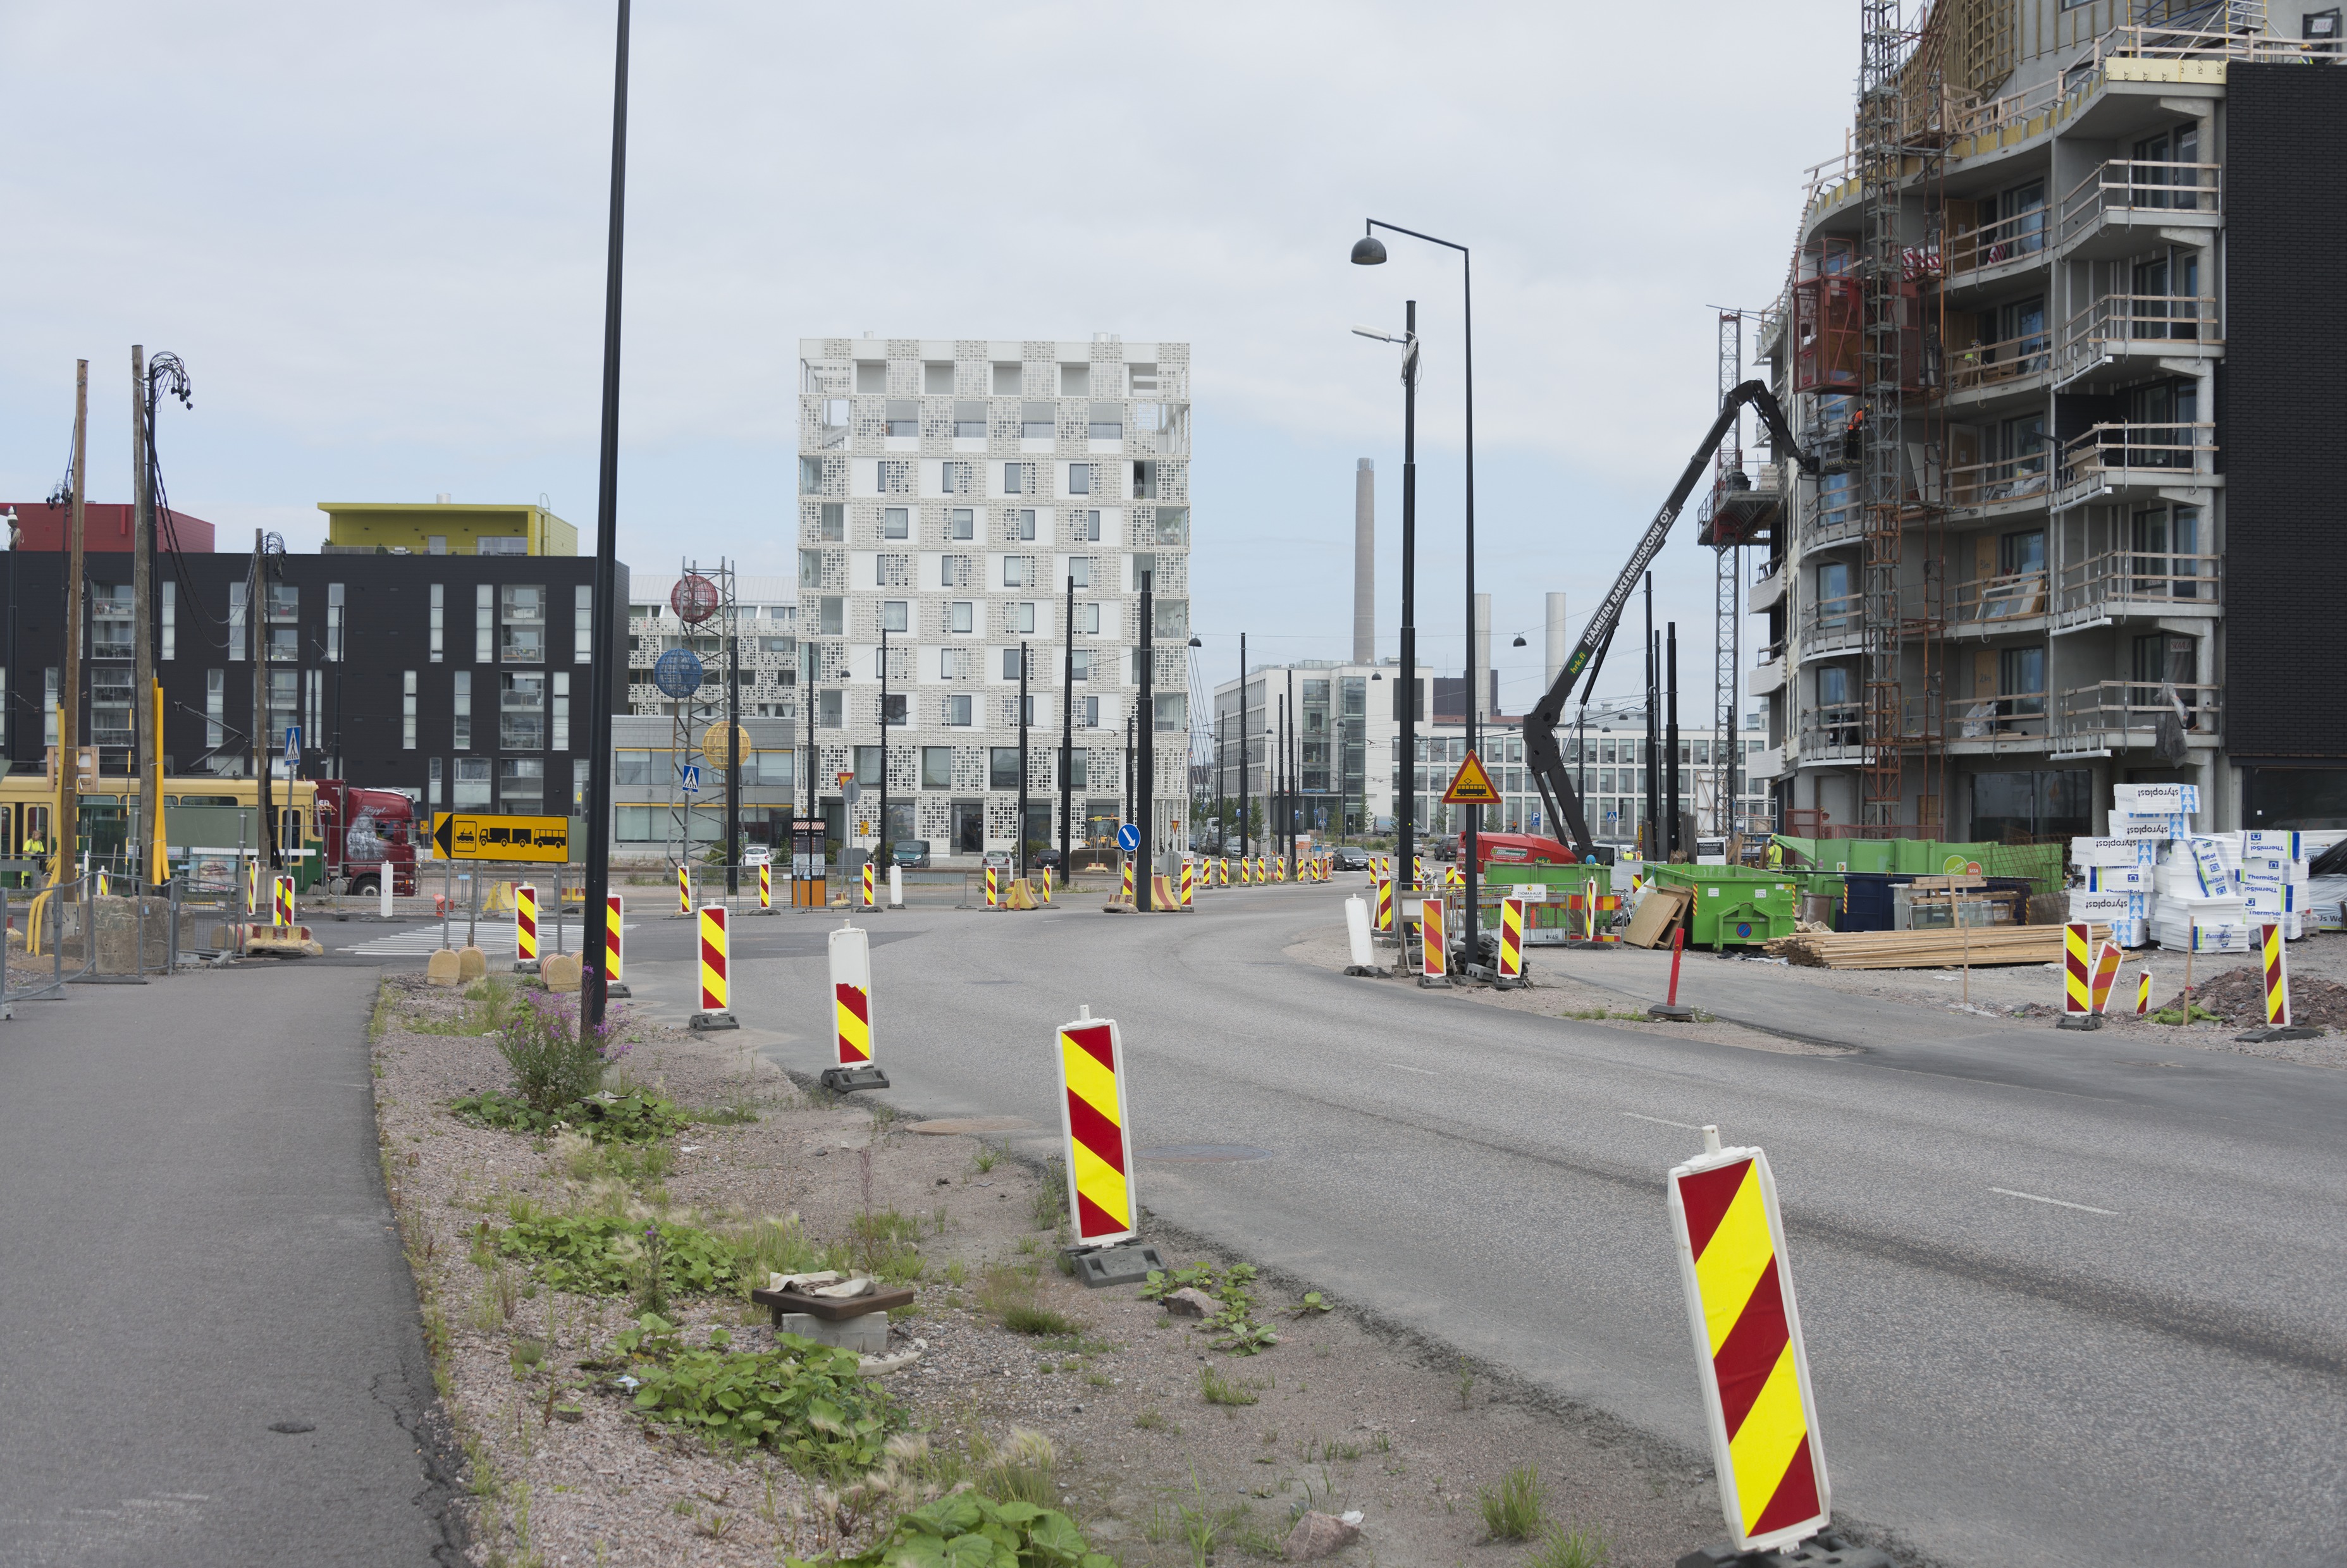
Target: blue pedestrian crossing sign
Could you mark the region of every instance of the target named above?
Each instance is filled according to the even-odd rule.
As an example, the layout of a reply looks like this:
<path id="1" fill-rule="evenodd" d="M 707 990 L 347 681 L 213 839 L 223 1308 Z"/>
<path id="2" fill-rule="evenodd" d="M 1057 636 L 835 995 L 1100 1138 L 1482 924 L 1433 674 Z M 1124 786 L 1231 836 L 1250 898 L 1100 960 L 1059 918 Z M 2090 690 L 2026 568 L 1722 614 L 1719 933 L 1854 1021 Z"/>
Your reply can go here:
<path id="1" fill-rule="evenodd" d="M 302 731 L 299 725 L 288 725 L 284 733 L 284 760 L 290 764 L 298 764 L 301 758 L 302 745 L 301 742 Z"/>
<path id="2" fill-rule="evenodd" d="M 682 764 L 681 767 L 682 788 L 687 794 L 698 794 L 701 785 L 701 771 L 699 764 Z"/>
<path id="3" fill-rule="evenodd" d="M 1128 823 L 1120 826 L 1117 836 L 1119 849 L 1127 854 L 1136 853 L 1140 846 L 1140 835 L 1136 825 Z"/>

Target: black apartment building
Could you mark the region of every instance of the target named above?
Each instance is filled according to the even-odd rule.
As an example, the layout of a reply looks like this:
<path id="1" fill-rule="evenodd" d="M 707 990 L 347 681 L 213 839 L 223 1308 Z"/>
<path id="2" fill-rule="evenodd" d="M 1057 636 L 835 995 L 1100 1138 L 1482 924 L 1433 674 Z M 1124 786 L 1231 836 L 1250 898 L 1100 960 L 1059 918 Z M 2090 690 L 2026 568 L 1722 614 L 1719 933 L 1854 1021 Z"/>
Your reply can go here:
<path id="1" fill-rule="evenodd" d="M 592 558 L 335 553 L 267 555 L 260 610 L 266 715 L 256 727 L 250 554 L 160 554 L 154 568 L 155 668 L 165 695 L 163 749 L 167 774 L 250 774 L 257 726 L 272 760 L 284 757 L 288 729 L 297 729 L 302 777 L 341 776 L 363 786 L 403 790 L 423 806 L 569 815 L 583 797 L 589 736 Z M 5 554 L 5 704 L 0 746 L 13 771 L 41 770 L 55 728 L 63 671 L 67 555 L 20 548 Z M 135 742 L 133 557 L 119 550 L 87 555 L 80 708 L 84 743 L 98 748 L 101 773 L 128 772 Z M 626 620 L 613 620 L 614 711 L 625 712 Z M 619 566 L 618 603 L 627 602 L 628 569 Z"/>

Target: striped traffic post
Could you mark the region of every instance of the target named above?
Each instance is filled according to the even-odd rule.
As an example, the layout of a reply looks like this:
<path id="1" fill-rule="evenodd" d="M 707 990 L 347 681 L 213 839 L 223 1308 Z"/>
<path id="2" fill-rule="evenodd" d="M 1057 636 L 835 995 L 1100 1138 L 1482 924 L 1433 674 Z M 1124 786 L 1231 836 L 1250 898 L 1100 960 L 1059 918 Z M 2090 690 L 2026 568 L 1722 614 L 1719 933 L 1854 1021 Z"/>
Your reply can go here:
<path id="1" fill-rule="evenodd" d="M 1073 1240 L 1081 1248 L 1107 1246 L 1131 1239 L 1138 1230 L 1139 1206 L 1134 1181 L 1130 1117 L 1118 1028 L 1112 1020 L 1093 1020 L 1085 1007 L 1081 1017 L 1057 1030 L 1057 1064 Z"/>
<path id="2" fill-rule="evenodd" d="M 846 924 L 828 937 L 828 968 L 834 993 L 835 1065 L 823 1071 L 818 1081 L 823 1088 L 839 1092 L 868 1088 L 888 1088 L 887 1078 L 874 1062 L 869 947 L 866 931 Z"/>
<path id="3" fill-rule="evenodd" d="M 860 897 L 863 908 L 869 911 L 876 907 L 876 871 L 873 864 L 868 858 L 861 866 L 860 884 Z"/>
<path id="4" fill-rule="evenodd" d="M 2064 1014 L 2056 1020 L 2057 1028 L 2092 1030 L 2100 1024 L 2093 1010 L 2093 982 L 2096 956 L 2089 923 L 2070 921 L 2064 926 Z"/>
<path id="5" fill-rule="evenodd" d="M 261 907 L 259 886 L 260 863 L 257 856 L 246 863 L 246 910 L 249 915 L 258 915 Z"/>
<path id="6" fill-rule="evenodd" d="M 1055 873 L 1048 867 L 1043 870 L 1040 882 L 1040 897 L 1042 905 L 1049 906 L 1052 901 L 1052 886 Z"/>
<path id="7" fill-rule="evenodd" d="M 1393 886 L 1389 877 L 1383 875 L 1377 875 L 1374 885 L 1374 923 L 1376 930 L 1380 933 L 1390 933 L 1393 928 Z"/>
<path id="8" fill-rule="evenodd" d="M 1185 909 L 1192 908 L 1195 872 L 1193 863 L 1185 856 L 1181 864 L 1178 892 L 1180 907 Z"/>
<path id="9" fill-rule="evenodd" d="M 769 913 L 773 910 L 772 891 L 772 868 L 770 861 L 761 861 L 758 866 L 758 892 L 760 913 Z"/>
<path id="10" fill-rule="evenodd" d="M 2268 1030 L 2282 1030 L 2293 1028 L 2288 982 L 2286 948 L 2280 925 L 2276 923 L 2260 927 L 2265 1012 Z"/>
<path id="11" fill-rule="evenodd" d="M 1523 932 L 1528 902 L 1516 897 L 1501 899 L 1501 917 L 1498 955 L 1497 985 L 1501 989 L 1512 989 L 1523 985 L 1522 968 Z"/>
<path id="12" fill-rule="evenodd" d="M 610 998 L 627 998 L 632 995 L 623 979 L 624 921 L 623 895 L 610 892 L 607 897 L 607 910 L 604 932 L 606 996 Z"/>
<path id="13" fill-rule="evenodd" d="M 1720 1148 L 1716 1127 L 1705 1127 L 1705 1153 L 1668 1173 L 1668 1205 L 1721 1501 L 1733 1548 L 1739 1552 L 1768 1551 L 1809 1539 L 1830 1522 L 1829 1492 L 1810 1375 L 1789 1271 L 1778 1196 L 1766 1154 L 1758 1148 Z"/>
<path id="14" fill-rule="evenodd" d="M 989 911 L 998 910 L 1000 907 L 1000 901 L 998 867 L 989 862 L 984 867 L 984 907 Z"/>
<path id="15" fill-rule="evenodd" d="M 1413 855 L 1413 876 L 1412 887 L 1422 892 L 1426 886 L 1426 879 L 1423 856 Z"/>
<path id="16" fill-rule="evenodd" d="M 289 927 L 296 924 L 295 907 L 294 880 L 293 876 L 282 875 L 275 877 L 273 882 L 274 898 L 272 923 L 277 926 Z"/>
<path id="17" fill-rule="evenodd" d="M 2092 984 L 2093 1012 L 2098 1016 L 2106 1014 L 2122 956 L 2122 949 L 2116 941 L 2107 940 L 2100 945 L 2096 956 Z"/>
<path id="18" fill-rule="evenodd" d="M 680 916 L 688 917 L 692 913 L 692 900 L 689 867 L 681 863 L 677 868 L 678 911 Z"/>
<path id="19" fill-rule="evenodd" d="M 722 903 L 704 906 L 699 910 L 699 938 L 701 1008 L 689 1021 L 692 1030 L 731 1030 L 739 1026 L 730 1009 L 730 987 L 727 909 Z"/>
<path id="20" fill-rule="evenodd" d="M 1134 871 L 1132 860 L 1128 856 L 1122 863 L 1120 902 L 1129 906 L 1134 904 Z"/>
<path id="21" fill-rule="evenodd" d="M 2152 973 L 2147 968 L 2139 971 L 2137 985 L 2136 1013 L 2140 1017 L 2149 1015 L 2152 989 Z"/>
<path id="22" fill-rule="evenodd" d="M 1450 985 L 1443 901 L 1440 895 L 1424 897 L 1420 905 L 1421 968 L 1418 982 L 1423 987 L 1446 987 Z"/>
<path id="23" fill-rule="evenodd" d="M 514 886 L 516 956 L 514 969 L 518 973 L 535 973 L 538 970 L 539 949 L 537 916 L 537 890 L 534 885 L 518 882 Z"/>

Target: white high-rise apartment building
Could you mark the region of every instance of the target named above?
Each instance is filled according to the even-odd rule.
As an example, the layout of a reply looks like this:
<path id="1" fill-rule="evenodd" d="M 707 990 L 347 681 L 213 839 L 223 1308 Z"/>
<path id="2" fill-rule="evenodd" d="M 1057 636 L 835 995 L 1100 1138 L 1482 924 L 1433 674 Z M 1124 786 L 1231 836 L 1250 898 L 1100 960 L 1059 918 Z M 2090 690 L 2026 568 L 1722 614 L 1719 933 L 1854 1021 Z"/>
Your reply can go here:
<path id="1" fill-rule="evenodd" d="M 1020 649 L 1028 650 L 1027 840 L 1057 844 L 1062 717 L 1072 714 L 1071 841 L 1080 845 L 1111 835 L 1125 812 L 1128 723 L 1153 723 L 1155 827 L 1161 845 L 1183 842 L 1187 789 L 1189 345 L 1095 335 L 1090 342 L 820 338 L 801 340 L 799 634 L 805 648 L 819 797 L 850 846 L 875 849 L 882 770 L 882 646 L 887 643 L 887 775 L 890 841 L 928 840 L 934 861 L 1013 848 L 1018 832 Z M 1140 715 L 1141 592 L 1146 573 L 1153 592 L 1154 713 Z M 837 780 L 845 773 L 859 781 L 860 800 L 846 809 Z"/>

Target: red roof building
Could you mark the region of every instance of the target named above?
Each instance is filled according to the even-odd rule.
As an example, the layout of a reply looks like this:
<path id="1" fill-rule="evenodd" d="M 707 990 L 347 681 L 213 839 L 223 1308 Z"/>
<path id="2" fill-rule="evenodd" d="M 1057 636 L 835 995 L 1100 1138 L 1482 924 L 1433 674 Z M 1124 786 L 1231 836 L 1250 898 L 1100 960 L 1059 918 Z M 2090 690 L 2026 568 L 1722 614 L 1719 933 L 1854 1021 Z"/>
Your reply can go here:
<path id="1" fill-rule="evenodd" d="M 28 503 L 0 503 L 0 518 L 14 511 L 18 531 L 15 548 L 59 552 L 67 548 L 71 509 L 63 503 L 52 507 L 46 500 Z M 133 507 L 128 503 L 84 503 L 84 544 L 86 551 L 128 552 L 133 545 Z M 183 553 L 211 553 L 214 549 L 214 525 L 175 509 L 169 514 L 169 531 L 159 537 L 159 547 L 167 549 L 174 546 Z"/>

